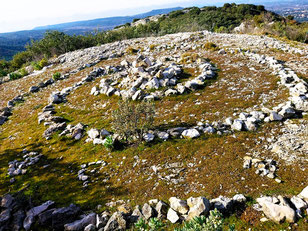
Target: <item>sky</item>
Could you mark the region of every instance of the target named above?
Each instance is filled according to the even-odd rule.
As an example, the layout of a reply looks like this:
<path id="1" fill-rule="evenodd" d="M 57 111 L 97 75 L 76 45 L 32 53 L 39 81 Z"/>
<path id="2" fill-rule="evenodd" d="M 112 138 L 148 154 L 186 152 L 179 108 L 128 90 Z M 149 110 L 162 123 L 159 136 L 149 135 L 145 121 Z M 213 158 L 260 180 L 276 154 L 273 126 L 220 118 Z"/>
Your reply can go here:
<path id="1" fill-rule="evenodd" d="M 42 0 L 1 0 L 0 27 L 0 33 L 7 32 L 32 29 L 35 27 L 75 21 L 84 20 L 114 16 L 124 16 L 137 14 L 146 12 L 153 9 L 182 6 L 183 7 L 213 5 L 219 2 L 223 2 L 223 0 L 206 1 L 206 0 L 142 0 L 64 0 L 50 0 L 46 1 Z M 253 0 L 247 0 L 243 2 L 248 2 Z M 236 2 L 234 0 L 230 2 Z"/>

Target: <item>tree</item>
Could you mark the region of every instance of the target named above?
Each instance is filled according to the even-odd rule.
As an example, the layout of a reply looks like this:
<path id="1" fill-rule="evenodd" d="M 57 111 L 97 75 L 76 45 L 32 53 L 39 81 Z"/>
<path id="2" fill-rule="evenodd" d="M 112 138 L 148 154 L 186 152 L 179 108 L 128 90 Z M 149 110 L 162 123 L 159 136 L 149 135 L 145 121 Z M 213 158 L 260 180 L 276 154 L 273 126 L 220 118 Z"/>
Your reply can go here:
<path id="1" fill-rule="evenodd" d="M 112 126 L 115 132 L 121 136 L 124 140 L 128 141 L 132 141 L 137 140 L 141 142 L 143 138 L 143 134 L 149 130 L 153 125 L 155 111 L 153 103 L 148 102 L 144 102 L 136 103 L 125 101 L 119 101 L 118 105 L 118 109 L 114 111 L 113 116 Z"/>

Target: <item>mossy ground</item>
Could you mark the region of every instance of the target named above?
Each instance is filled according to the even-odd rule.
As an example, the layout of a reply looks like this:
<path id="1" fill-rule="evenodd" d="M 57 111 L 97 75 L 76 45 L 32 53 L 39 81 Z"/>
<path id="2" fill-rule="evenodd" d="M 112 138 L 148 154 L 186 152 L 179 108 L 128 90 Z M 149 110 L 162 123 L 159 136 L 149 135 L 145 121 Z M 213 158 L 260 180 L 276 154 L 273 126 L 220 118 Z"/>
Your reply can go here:
<path id="1" fill-rule="evenodd" d="M 284 181 L 280 185 L 273 180 L 256 175 L 253 169 L 244 170 L 242 166 L 244 156 L 254 150 L 262 150 L 262 143 L 257 142 L 275 128 L 278 132 L 282 124 L 271 123 L 261 126 L 257 132 L 240 132 L 233 135 L 203 135 L 198 139 L 192 140 L 174 139 L 164 142 L 158 140 L 151 144 L 144 144 L 130 146 L 111 152 L 100 146 L 85 142 L 86 136 L 80 141 L 73 141 L 67 138 L 59 138 L 57 134 L 48 142 L 42 137 L 45 127 L 37 124 L 37 115 L 47 103 L 48 95 L 56 89 L 60 90 L 81 80 L 93 68 L 88 68 L 35 94 L 30 94 L 23 103 L 15 107 L 11 119 L 0 128 L 0 195 L 9 192 L 14 193 L 22 190 L 36 204 L 52 199 L 60 206 L 75 202 L 84 209 L 93 209 L 100 203 L 106 210 L 105 203 L 120 200 L 129 200 L 132 206 L 146 202 L 150 199 L 157 198 L 167 201 L 172 195 L 182 198 L 201 195 L 211 198 L 221 195 L 232 196 L 237 193 L 242 193 L 252 198 L 265 194 L 270 195 L 296 195 L 307 185 L 308 172 L 303 170 L 297 165 L 288 165 L 280 160 L 277 174 Z M 155 103 L 157 114 L 155 121 L 155 127 L 160 128 L 194 124 L 202 119 L 211 121 L 220 120 L 240 111 L 259 105 L 262 101 L 261 95 L 266 94 L 271 95 L 270 100 L 264 106 L 272 107 L 288 98 L 287 91 L 277 86 L 277 77 L 260 65 L 251 65 L 240 55 L 221 56 L 215 51 L 202 51 L 200 56 L 210 59 L 220 69 L 215 81 L 209 81 L 205 88 L 188 94 L 163 98 Z M 90 95 L 91 88 L 99 83 L 99 79 L 81 87 L 67 97 L 68 102 L 56 107 L 57 115 L 65 117 L 71 124 L 84 123 L 90 128 L 103 128 L 110 130 L 111 114 L 117 107 L 118 97 L 94 96 Z M 278 225 L 271 222 L 261 223 L 258 218 L 262 216 L 248 208 L 240 214 L 236 214 L 226 219 L 227 223 L 236 223 L 236 230 L 278 230 L 288 228 L 287 224 Z M 31 168 L 26 175 L 16 177 L 16 182 L 11 184 L 7 175 L 8 162 L 22 157 L 20 153 L 25 148 L 30 151 L 37 151 L 45 155 L 38 164 Z M 48 73 L 27 79 L 26 78 L 0 85 L 1 107 L 18 91 L 25 91 L 33 84 L 49 78 L 56 72 L 66 72 L 59 66 L 55 66 Z M 152 166 L 160 166 L 165 163 L 178 163 L 182 163 L 184 170 L 178 175 L 184 179 L 183 183 L 175 184 L 159 179 L 153 172 Z M 82 188 L 82 182 L 77 179 L 77 173 L 81 164 L 104 159 L 108 164 L 95 175 L 90 178 L 96 182 L 90 183 L 88 189 Z M 297 226 L 293 225 L 292 230 L 308 230 L 308 224 L 302 219 Z M 120 63 L 121 59 L 101 61 L 96 67 Z M 193 69 L 184 69 L 188 79 L 195 74 Z M 163 175 L 168 173 L 169 169 L 163 168 L 159 172 Z M 263 158 L 273 155 L 265 150 Z M 132 54 L 127 59 L 133 59 L 136 54 Z M 140 161 L 135 165 L 137 155 Z"/>

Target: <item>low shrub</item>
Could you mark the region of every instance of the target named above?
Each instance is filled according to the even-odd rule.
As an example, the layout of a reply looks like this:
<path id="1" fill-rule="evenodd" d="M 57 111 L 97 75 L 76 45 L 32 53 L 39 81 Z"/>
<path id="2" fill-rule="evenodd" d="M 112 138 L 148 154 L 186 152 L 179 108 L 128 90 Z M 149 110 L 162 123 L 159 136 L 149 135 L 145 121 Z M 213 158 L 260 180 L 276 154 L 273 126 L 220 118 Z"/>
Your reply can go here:
<path id="1" fill-rule="evenodd" d="M 109 136 L 105 138 L 104 144 L 103 144 L 105 148 L 109 150 L 113 150 L 114 148 L 114 142 L 112 137 L 110 136 Z"/>
<path id="2" fill-rule="evenodd" d="M 41 70 L 42 68 L 38 62 L 32 62 L 31 64 L 34 70 Z"/>
<path id="3" fill-rule="evenodd" d="M 134 54 L 138 53 L 139 50 L 135 49 L 131 47 L 129 47 L 126 49 L 126 53 L 130 54 Z"/>
<path id="4" fill-rule="evenodd" d="M 53 74 L 52 78 L 55 82 L 56 81 L 60 80 L 61 76 L 61 73 L 57 72 Z"/>
<path id="5" fill-rule="evenodd" d="M 200 56 L 196 53 L 192 53 L 188 52 L 187 53 L 183 53 L 181 56 L 181 62 L 185 64 L 190 63 L 197 61 L 197 60 L 199 57 Z"/>
<path id="6" fill-rule="evenodd" d="M 222 231 L 223 229 L 223 221 L 224 223 L 223 215 L 215 208 L 215 209 L 210 211 L 208 218 L 204 216 L 196 217 L 190 221 L 188 221 L 184 222 L 183 226 L 174 230 L 179 231 Z M 232 226 L 229 226 L 229 231 L 231 231 L 235 230 L 235 229 L 234 225 L 230 225 Z"/>
<path id="7" fill-rule="evenodd" d="M 139 219 L 137 223 L 135 225 L 136 230 L 143 231 L 154 231 L 163 230 L 161 229 L 165 226 L 162 221 L 157 218 L 151 218 L 148 222 L 148 223 L 143 219 Z"/>
<path id="8" fill-rule="evenodd" d="M 10 73 L 9 76 L 10 80 L 14 80 L 18 79 L 22 77 L 22 75 L 18 73 Z"/>
<path id="9" fill-rule="evenodd" d="M 113 112 L 113 117 L 112 126 L 115 132 L 121 136 L 125 141 L 133 141 L 137 140 L 142 141 L 143 135 L 146 132 L 153 126 L 153 123 L 155 112 L 154 104 L 149 102 L 144 102 L 136 103 L 125 101 L 119 101 L 119 108 Z"/>
<path id="10" fill-rule="evenodd" d="M 41 68 L 41 69 L 46 66 L 48 65 L 48 60 L 45 58 L 43 58 L 39 63 L 39 64 Z"/>
<path id="11" fill-rule="evenodd" d="M 23 68 L 20 70 L 20 75 L 23 77 L 28 75 L 29 73 L 25 70 L 27 69 Z"/>
<path id="12" fill-rule="evenodd" d="M 207 50 L 210 50 L 214 51 L 219 49 L 217 45 L 211 42 L 208 42 L 204 44 L 203 48 Z"/>
<path id="13" fill-rule="evenodd" d="M 156 45 L 152 44 L 149 46 L 149 49 L 152 51 L 155 49 Z"/>

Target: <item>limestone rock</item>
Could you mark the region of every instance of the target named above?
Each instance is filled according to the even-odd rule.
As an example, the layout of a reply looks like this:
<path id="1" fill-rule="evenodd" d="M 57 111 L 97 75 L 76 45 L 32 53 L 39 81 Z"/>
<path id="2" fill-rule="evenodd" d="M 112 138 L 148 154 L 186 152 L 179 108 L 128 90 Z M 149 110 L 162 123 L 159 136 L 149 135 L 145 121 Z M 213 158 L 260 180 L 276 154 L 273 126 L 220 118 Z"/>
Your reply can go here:
<path id="1" fill-rule="evenodd" d="M 96 129 L 90 129 L 87 133 L 90 138 L 93 139 L 98 138 L 100 135 L 99 131 Z"/>
<path id="2" fill-rule="evenodd" d="M 242 120 L 237 119 L 235 120 L 234 121 L 231 127 L 232 129 L 238 131 L 242 131 L 244 126 L 243 127 L 244 123 Z"/>
<path id="3" fill-rule="evenodd" d="M 233 200 L 227 197 L 221 196 L 218 197 L 218 198 L 210 200 L 210 201 L 214 208 L 217 208 L 220 212 L 225 213 L 229 213 L 232 208 L 233 204 Z"/>
<path id="4" fill-rule="evenodd" d="M 28 211 L 26 215 L 27 215 L 23 223 L 25 230 L 29 230 L 34 222 L 35 221 L 35 217 L 37 216 L 55 204 L 54 203 L 53 201 L 48 201 L 43 204 L 39 206 L 33 208 Z"/>
<path id="5" fill-rule="evenodd" d="M 71 206 L 55 209 L 52 214 L 52 228 L 56 230 L 63 230 L 65 224 L 75 221 L 80 212 L 80 208 L 73 204 L 69 205 Z"/>
<path id="6" fill-rule="evenodd" d="M 142 213 L 145 219 L 147 220 L 154 216 L 156 212 L 149 204 L 145 203 L 142 208 Z"/>
<path id="7" fill-rule="evenodd" d="M 186 201 L 182 200 L 179 199 L 175 197 L 171 197 L 169 200 L 170 204 L 170 207 L 175 211 L 180 213 L 181 214 L 187 214 L 187 213 L 189 210 L 189 206 L 188 206 Z"/>
<path id="8" fill-rule="evenodd" d="M 180 218 L 177 213 L 176 211 L 175 211 L 171 208 L 170 207 L 167 214 L 167 218 L 171 223 L 175 223 L 179 221 L 180 219 Z"/>
<path id="9" fill-rule="evenodd" d="M 203 215 L 207 215 L 210 209 L 210 204 L 209 200 L 203 197 L 199 197 L 195 198 L 191 197 L 187 200 L 187 203 L 190 208 L 188 214 L 187 220 L 190 220 L 196 217 Z"/>
<path id="10" fill-rule="evenodd" d="M 200 136 L 200 132 L 199 134 L 198 130 L 194 129 L 187 129 L 189 130 L 185 130 L 182 132 L 182 136 L 185 138 L 190 139 L 196 138 Z"/>
<path id="11" fill-rule="evenodd" d="M 125 217 L 124 219 L 124 214 L 120 212 L 115 212 L 111 217 L 106 225 L 104 229 L 104 231 L 122 231 L 126 230 L 127 223 L 126 222 Z"/>
<path id="12" fill-rule="evenodd" d="M 298 196 L 299 197 L 303 199 L 308 203 L 308 186 L 306 186 Z"/>
<path id="13" fill-rule="evenodd" d="M 265 202 L 261 204 L 262 208 L 262 210 L 267 217 L 277 223 L 280 223 L 286 221 L 292 223 L 294 223 L 296 220 L 296 214 L 294 210 L 288 206 L 282 206 L 269 202 Z"/>
<path id="14" fill-rule="evenodd" d="M 153 141 L 155 137 L 154 134 L 150 133 L 145 134 L 143 135 L 143 139 L 147 142 L 152 142 Z"/>
<path id="15" fill-rule="evenodd" d="M 165 219 L 167 215 L 168 207 L 168 205 L 162 201 L 159 201 L 156 205 L 155 209 L 157 212 L 157 218 L 160 219 Z"/>
<path id="16" fill-rule="evenodd" d="M 89 225 L 93 225 L 95 229 L 96 219 L 96 215 L 95 213 L 91 213 L 83 218 L 83 219 L 75 221 L 71 223 L 67 224 L 64 225 L 65 230 L 68 231 L 83 231 L 85 227 Z"/>
<path id="17" fill-rule="evenodd" d="M 269 116 L 270 121 L 280 121 L 284 118 L 276 112 L 271 112 Z"/>

